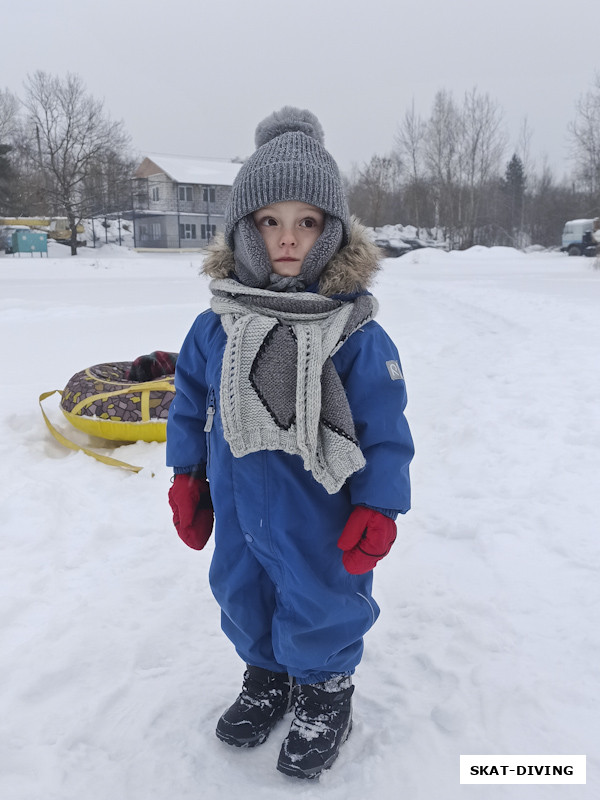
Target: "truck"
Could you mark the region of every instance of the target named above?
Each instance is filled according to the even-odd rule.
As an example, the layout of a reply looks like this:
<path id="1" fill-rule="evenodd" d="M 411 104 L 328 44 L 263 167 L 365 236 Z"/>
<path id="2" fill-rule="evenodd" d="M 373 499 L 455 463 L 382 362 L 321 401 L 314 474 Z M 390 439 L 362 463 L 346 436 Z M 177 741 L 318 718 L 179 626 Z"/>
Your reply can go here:
<path id="1" fill-rule="evenodd" d="M 561 251 L 566 253 L 570 256 L 579 256 L 581 255 L 592 256 L 596 255 L 600 241 L 600 217 L 590 219 L 578 219 L 567 221 L 563 229 Z"/>
<path id="2" fill-rule="evenodd" d="M 53 239 L 58 242 L 69 245 L 71 237 L 71 231 L 66 217 L 53 217 L 50 221 L 46 229 L 49 238 Z M 81 223 L 76 226 L 77 234 L 83 234 L 86 230 Z M 88 243 L 78 235 L 77 242 L 77 246 L 84 246 Z"/>

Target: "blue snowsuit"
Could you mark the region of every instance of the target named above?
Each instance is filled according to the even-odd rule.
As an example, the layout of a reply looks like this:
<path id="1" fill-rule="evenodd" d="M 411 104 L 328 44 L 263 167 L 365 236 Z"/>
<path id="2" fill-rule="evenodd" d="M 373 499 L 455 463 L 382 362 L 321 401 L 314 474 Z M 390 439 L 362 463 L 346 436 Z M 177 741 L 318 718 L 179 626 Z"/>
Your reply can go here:
<path id="1" fill-rule="evenodd" d="M 170 409 L 167 430 L 167 464 L 179 471 L 205 466 L 215 513 L 215 548 L 210 570 L 211 589 L 222 610 L 222 627 L 245 663 L 294 676 L 299 683 L 317 683 L 339 673 L 351 674 L 362 657 L 363 637 L 380 614 L 372 593 L 372 572 L 355 576 L 345 571 L 337 541 L 354 506 L 362 505 L 404 514 L 410 507 L 409 465 L 414 447 L 403 411 L 407 397 L 396 348 L 381 326 L 372 321 L 351 335 L 332 358 L 346 392 L 366 466 L 350 477 L 339 492 L 330 496 L 304 467 L 300 457 L 280 451 L 260 451 L 235 459 L 223 434 L 219 411 L 219 389 L 226 336 L 219 316 L 209 310 L 197 317 L 181 349 L 176 370 L 176 394 Z"/>

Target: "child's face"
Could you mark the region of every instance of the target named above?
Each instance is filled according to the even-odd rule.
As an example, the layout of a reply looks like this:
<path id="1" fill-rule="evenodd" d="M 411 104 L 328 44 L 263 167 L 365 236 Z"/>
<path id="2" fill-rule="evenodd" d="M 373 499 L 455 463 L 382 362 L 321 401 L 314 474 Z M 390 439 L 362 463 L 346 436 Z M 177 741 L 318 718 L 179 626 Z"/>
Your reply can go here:
<path id="1" fill-rule="evenodd" d="M 324 223 L 324 212 L 316 207 L 299 201 L 283 201 L 262 208 L 252 214 L 255 223 L 264 240 L 273 272 L 283 276 L 296 276 L 300 273 L 305 257 L 323 231 Z"/>

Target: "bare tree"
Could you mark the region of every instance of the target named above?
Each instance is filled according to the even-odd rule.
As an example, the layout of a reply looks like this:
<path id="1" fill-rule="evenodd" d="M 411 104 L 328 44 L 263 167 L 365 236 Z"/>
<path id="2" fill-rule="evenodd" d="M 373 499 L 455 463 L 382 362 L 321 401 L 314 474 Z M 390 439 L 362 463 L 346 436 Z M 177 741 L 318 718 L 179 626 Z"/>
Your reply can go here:
<path id="1" fill-rule="evenodd" d="M 595 77 L 594 86 L 578 100 L 576 108 L 576 118 L 569 126 L 569 131 L 572 147 L 572 151 L 579 179 L 596 204 L 600 206 L 600 72 Z"/>
<path id="2" fill-rule="evenodd" d="M 435 193 L 436 213 L 435 225 L 444 227 L 451 246 L 455 246 L 455 239 L 462 212 L 462 202 L 460 180 L 461 169 L 460 154 L 461 121 L 460 113 L 450 93 L 445 90 L 440 90 L 435 95 L 432 112 L 426 130 L 424 154 L 425 161 Z"/>
<path id="3" fill-rule="evenodd" d="M 358 172 L 358 176 L 350 190 L 350 202 L 355 212 L 360 216 L 364 223 L 373 227 L 377 227 L 392 221 L 392 210 L 398 189 L 399 183 L 399 168 L 398 159 L 393 156 L 380 156 L 374 155 L 368 164 L 364 165 Z"/>
<path id="4" fill-rule="evenodd" d="M 460 159 L 462 170 L 461 179 L 465 186 L 466 194 L 462 220 L 466 247 L 475 243 L 475 231 L 481 220 L 479 215 L 483 192 L 499 172 L 502 158 L 506 145 L 506 139 L 502 126 L 502 114 L 496 103 L 486 94 L 481 94 L 474 89 L 465 95 L 461 116 Z"/>
<path id="5" fill-rule="evenodd" d="M 131 176 L 135 169 L 136 163 L 121 152 L 109 149 L 93 166 L 84 180 L 85 192 L 88 199 L 89 214 L 96 216 L 120 214 L 131 207 Z"/>
<path id="6" fill-rule="evenodd" d="M 529 124 L 528 118 L 524 117 L 521 124 L 515 146 L 515 154 L 520 159 L 522 166 L 525 185 L 527 184 L 528 177 L 535 173 L 535 162 L 531 154 L 531 144 L 533 136 L 533 132 Z M 529 202 L 530 198 L 527 192 L 524 192 L 523 199 L 521 205 L 521 218 L 518 224 L 521 236 L 526 236 L 527 221 L 529 210 Z"/>
<path id="7" fill-rule="evenodd" d="M 528 224 L 531 234 L 531 241 L 546 246 L 556 246 L 560 244 L 561 234 L 565 221 L 576 217 L 583 216 L 584 208 L 584 200 L 582 195 L 573 191 L 573 187 L 565 183 L 558 183 L 546 158 L 542 158 L 540 172 L 532 175 L 528 182 L 529 205 Z"/>
<path id="8" fill-rule="evenodd" d="M 62 210 L 67 217 L 71 235 L 70 245 L 72 256 L 77 254 L 77 228 L 82 219 L 89 213 L 91 200 L 86 190 L 86 183 L 98 165 L 111 153 L 126 151 L 130 140 L 124 130 L 122 122 L 112 122 L 105 112 L 103 103 L 88 94 L 79 76 L 70 73 L 63 79 L 37 70 L 25 83 L 26 97 L 24 103 L 27 113 L 33 156 L 43 177 L 43 192 L 49 204 Z"/>
<path id="9" fill-rule="evenodd" d="M 18 120 L 19 110 L 19 102 L 16 96 L 7 89 L 5 90 L 0 89 L 0 144 L 7 145 L 11 144 L 15 134 Z"/>
<path id="10" fill-rule="evenodd" d="M 535 164 L 531 154 L 531 142 L 533 137 L 533 133 L 529 125 L 528 117 L 524 117 L 521 124 L 518 135 L 515 148 L 515 152 L 521 161 L 525 174 L 532 173 L 535 168 Z"/>
<path id="11" fill-rule="evenodd" d="M 411 107 L 405 114 L 396 134 L 396 148 L 408 174 L 408 180 L 405 189 L 405 198 L 411 218 L 418 229 L 422 223 L 422 214 L 426 199 L 425 173 L 423 160 L 426 131 L 426 124 L 415 112 L 414 98 Z"/>

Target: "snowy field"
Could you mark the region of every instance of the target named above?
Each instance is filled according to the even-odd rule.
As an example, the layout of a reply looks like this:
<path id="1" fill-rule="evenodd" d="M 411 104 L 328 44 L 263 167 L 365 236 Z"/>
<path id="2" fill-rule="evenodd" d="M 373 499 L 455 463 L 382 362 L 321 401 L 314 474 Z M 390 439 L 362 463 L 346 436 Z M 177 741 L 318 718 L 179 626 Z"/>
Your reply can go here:
<path id="1" fill-rule="evenodd" d="M 243 667 L 219 628 L 219 613 L 206 581 L 211 550 L 192 552 L 175 537 L 167 501 L 170 473 L 164 465 L 164 445 L 140 443 L 103 451 L 145 467 L 137 476 L 62 448 L 48 433 L 37 405 L 41 391 L 63 388 L 73 373 L 99 362 L 130 359 L 155 349 L 177 350 L 196 314 L 208 305 L 207 281 L 197 276 L 201 255 L 139 255 L 110 245 L 72 259 L 56 245 L 50 259 L 0 257 L 0 331 L 4 361 L 0 411 L 0 619 L 0 799 L 5 800 L 230 800 L 371 800 L 526 800 L 574 800 L 599 796 L 600 691 L 600 275 L 591 260 L 497 248 L 454 253 L 423 250 L 386 263 L 375 290 L 381 302 L 379 318 L 399 346 L 409 392 L 408 414 L 418 450 L 413 469 L 413 511 L 399 521 L 399 537 L 391 555 L 376 568 L 375 595 L 383 609 L 380 620 L 367 637 L 365 657 L 356 674 L 355 727 L 334 768 L 314 783 L 286 778 L 274 769 L 287 724 L 280 724 L 263 747 L 248 751 L 231 750 L 213 736 L 216 719 L 238 692 Z M 459 754 L 587 754 L 588 786 L 459 786 Z M 48 414 L 64 433 L 76 433 L 61 416 L 56 396 L 47 401 Z"/>

